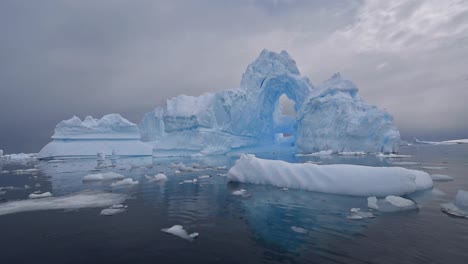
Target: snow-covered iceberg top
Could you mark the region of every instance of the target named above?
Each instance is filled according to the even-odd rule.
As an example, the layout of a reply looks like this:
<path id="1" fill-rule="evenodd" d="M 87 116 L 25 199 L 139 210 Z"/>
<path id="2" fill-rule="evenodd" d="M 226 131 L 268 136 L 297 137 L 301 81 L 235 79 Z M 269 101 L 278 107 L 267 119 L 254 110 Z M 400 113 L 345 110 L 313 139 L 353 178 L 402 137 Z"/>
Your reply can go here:
<path id="1" fill-rule="evenodd" d="M 240 158 L 228 172 L 228 179 L 232 181 L 257 184 L 267 184 L 279 187 L 292 188 L 334 194 L 361 196 L 373 196 L 384 197 L 390 195 L 395 195 L 400 196 L 420 190 L 431 188 L 433 184 L 430 175 L 422 171 L 413 170 L 397 167 L 374 167 L 344 164 L 328 165 L 319 165 L 307 163 L 290 163 L 279 160 L 268 160 L 256 158 L 254 155 L 242 154 Z"/>
<path id="2" fill-rule="evenodd" d="M 88 115 L 82 122 L 80 118 L 75 116 L 67 120 L 63 120 L 56 126 L 54 134 L 51 138 L 56 139 L 140 139 L 140 134 L 137 125 L 129 121 L 118 114 L 109 114 L 104 116 L 100 119 L 96 119 Z"/>

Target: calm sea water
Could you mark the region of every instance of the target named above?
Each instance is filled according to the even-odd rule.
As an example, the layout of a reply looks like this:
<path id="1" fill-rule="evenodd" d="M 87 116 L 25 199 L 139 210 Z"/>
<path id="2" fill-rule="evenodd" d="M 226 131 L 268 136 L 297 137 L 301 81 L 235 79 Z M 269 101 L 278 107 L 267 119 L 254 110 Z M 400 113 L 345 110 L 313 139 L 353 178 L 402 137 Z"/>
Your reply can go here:
<path id="1" fill-rule="evenodd" d="M 112 170 L 141 182 L 133 187 L 111 188 L 109 182 L 83 183 L 82 178 L 93 171 L 96 165 L 95 160 L 71 160 L 63 163 L 9 164 L 0 165 L 0 169 L 9 171 L 36 166 L 40 171 L 36 174 L 16 174 L 12 172 L 0 174 L 0 186 L 9 188 L 0 195 L 0 203 L 23 199 L 36 190 L 52 192 L 56 197 L 88 190 L 95 190 L 128 194 L 130 198 L 125 201 L 127 212 L 111 216 L 100 216 L 101 207 L 76 210 L 56 210 L 27 212 L 0 216 L 0 233 L 1 263 L 264 263 L 468 263 L 468 219 L 450 217 L 440 211 L 440 203 L 451 202 L 458 189 L 468 190 L 468 145 L 447 146 L 411 146 L 402 148 L 401 153 L 413 156 L 405 159 L 379 159 L 373 156 L 351 157 L 299 157 L 285 153 L 272 153 L 256 154 L 260 157 L 297 162 L 313 161 L 325 164 L 344 163 L 377 166 L 395 166 L 394 162 L 407 168 L 435 167 L 426 171 L 432 174 L 447 174 L 456 179 L 449 182 L 435 182 L 434 189 L 409 196 L 420 205 L 420 210 L 378 215 L 375 219 L 351 220 L 346 218 L 351 207 L 367 208 L 366 197 L 337 196 L 296 190 L 286 191 L 276 187 L 231 183 L 223 176 L 228 170 L 217 166 L 232 166 L 237 156 L 219 156 L 194 159 L 162 159 L 140 158 L 118 160 L 117 167 L 101 171 Z M 190 232 L 200 232 L 199 238 L 192 242 L 159 231 L 176 224 L 182 225 Z M 181 162 L 189 166 L 196 162 L 197 171 L 175 174 L 176 169 L 170 164 Z M 148 183 L 144 175 L 153 175 L 162 171 L 170 178 L 164 183 Z M 231 193 L 241 188 L 246 189 L 251 196 L 246 197 L 236 196 Z M 210 178 L 199 179 L 197 183 L 179 183 L 202 175 L 212 175 Z M 32 187 L 25 190 L 25 184 Z"/>

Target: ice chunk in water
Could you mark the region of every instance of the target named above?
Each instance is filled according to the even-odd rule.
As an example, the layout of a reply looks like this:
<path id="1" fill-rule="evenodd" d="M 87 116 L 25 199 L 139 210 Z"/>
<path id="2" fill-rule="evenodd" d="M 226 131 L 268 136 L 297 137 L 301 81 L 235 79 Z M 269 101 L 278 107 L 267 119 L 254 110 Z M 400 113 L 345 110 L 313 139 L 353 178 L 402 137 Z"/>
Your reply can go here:
<path id="1" fill-rule="evenodd" d="M 165 228 L 161 229 L 161 231 L 174 235 L 187 240 L 189 241 L 193 241 L 195 238 L 199 236 L 199 233 L 195 232 L 195 233 L 188 234 L 186 230 L 184 229 L 182 225 L 175 225 L 169 228 Z"/>
<path id="2" fill-rule="evenodd" d="M 151 182 L 159 182 L 166 181 L 168 179 L 166 175 L 162 173 L 158 173 L 160 174 L 157 174 L 153 176 L 145 176 L 148 181 Z"/>
<path id="3" fill-rule="evenodd" d="M 435 181 L 450 181 L 454 180 L 454 178 L 450 176 L 446 175 L 438 174 L 435 174 L 431 175 L 432 180 Z"/>
<path id="4" fill-rule="evenodd" d="M 131 178 L 126 178 L 126 179 L 115 182 L 111 184 L 111 187 L 128 186 L 135 185 L 139 184 L 139 181 L 135 181 Z"/>
<path id="5" fill-rule="evenodd" d="M 42 193 L 36 194 L 34 193 L 29 195 L 28 197 L 31 199 L 45 198 L 50 197 L 53 195 L 49 192 L 44 192 L 46 193 Z"/>
<path id="6" fill-rule="evenodd" d="M 102 215 L 109 216 L 124 212 L 126 211 L 127 206 L 125 205 L 120 204 L 117 204 L 113 205 L 109 208 L 103 209 L 100 214 Z"/>
<path id="7" fill-rule="evenodd" d="M 124 177 L 124 176 L 118 173 L 112 172 L 105 172 L 107 173 L 102 173 L 92 174 L 86 175 L 83 179 L 83 181 L 97 181 L 112 180 L 123 179 Z"/>
<path id="8" fill-rule="evenodd" d="M 441 209 L 443 212 L 453 216 L 462 217 L 468 218 L 468 191 L 463 190 L 459 190 L 456 195 L 455 198 L 454 202 L 450 203 L 446 203 L 441 205 Z"/>

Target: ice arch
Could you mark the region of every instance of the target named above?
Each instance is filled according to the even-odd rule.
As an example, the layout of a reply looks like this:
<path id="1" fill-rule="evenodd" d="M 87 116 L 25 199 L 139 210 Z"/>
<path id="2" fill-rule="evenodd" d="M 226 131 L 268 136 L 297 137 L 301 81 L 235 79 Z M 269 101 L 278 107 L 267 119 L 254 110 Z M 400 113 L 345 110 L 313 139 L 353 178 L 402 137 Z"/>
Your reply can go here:
<path id="1" fill-rule="evenodd" d="M 287 132 L 294 135 L 296 132 L 295 119 L 290 118 L 279 124 L 276 121 L 274 116 L 279 106 L 279 100 L 282 95 L 286 95 L 290 99 L 295 102 L 294 110 L 297 113 L 302 106 L 306 97 L 310 94 L 310 87 L 303 82 L 303 80 L 298 80 L 288 75 L 282 75 L 271 79 L 270 79 L 262 85 L 263 87 L 258 99 L 258 104 L 260 111 L 258 120 L 263 123 L 263 140 L 270 140 L 274 139 L 276 133 L 281 132 Z"/>

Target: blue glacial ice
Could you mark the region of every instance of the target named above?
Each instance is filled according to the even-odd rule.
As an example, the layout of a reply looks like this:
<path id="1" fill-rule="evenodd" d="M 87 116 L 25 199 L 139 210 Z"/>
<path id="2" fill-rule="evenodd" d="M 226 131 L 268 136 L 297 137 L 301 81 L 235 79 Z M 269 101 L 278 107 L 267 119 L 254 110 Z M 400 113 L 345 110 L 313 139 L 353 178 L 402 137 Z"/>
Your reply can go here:
<path id="1" fill-rule="evenodd" d="M 145 115 L 138 126 L 116 114 L 108 115 L 99 120 L 88 117 L 83 121 L 76 117 L 62 122 L 57 125 L 53 139 L 39 154 L 39 158 L 95 155 L 98 151 L 110 155 L 113 149 L 121 156 L 149 155 L 160 156 L 187 156 L 220 154 L 247 149 L 260 149 L 266 146 L 274 149 L 289 148 L 299 153 L 309 153 L 321 151 L 346 152 L 382 152 L 389 153 L 398 152 L 400 135 L 390 114 L 373 106 L 367 105 L 359 95 L 357 87 L 351 82 L 336 74 L 322 84 L 314 87 L 308 78 L 301 75 L 294 61 L 285 50 L 279 53 L 263 50 L 257 59 L 248 66 L 242 77 L 239 88 L 195 96 L 181 95 L 167 100 L 165 106 L 159 106 Z M 279 100 L 283 94 L 294 102 L 295 117 L 283 114 Z"/>

